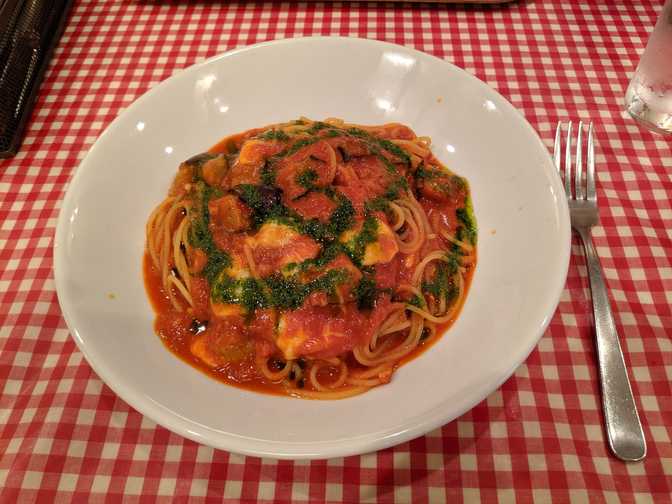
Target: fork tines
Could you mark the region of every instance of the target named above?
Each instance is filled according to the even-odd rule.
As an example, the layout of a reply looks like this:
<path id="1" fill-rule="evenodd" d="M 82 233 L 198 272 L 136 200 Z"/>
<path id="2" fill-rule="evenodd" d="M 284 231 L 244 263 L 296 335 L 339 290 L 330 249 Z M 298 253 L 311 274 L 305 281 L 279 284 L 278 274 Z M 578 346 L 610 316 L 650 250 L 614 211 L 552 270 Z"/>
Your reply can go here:
<path id="1" fill-rule="evenodd" d="M 558 122 L 556 130 L 553 159 L 558 173 L 564 180 L 565 190 L 567 197 L 577 200 L 582 200 L 586 199 L 594 202 L 596 198 L 595 185 L 594 149 L 593 130 L 592 121 L 588 126 L 588 134 L 587 145 L 585 149 L 586 165 L 585 185 L 584 187 L 583 162 L 583 156 L 584 152 L 583 139 L 584 124 L 579 120 L 576 137 L 575 163 L 572 163 L 572 132 L 573 124 L 569 121 L 565 138 L 564 178 L 563 173 L 561 156 L 562 146 L 562 122 Z M 575 180 L 572 187 L 572 178 Z M 572 175 L 573 165 L 575 169 Z"/>

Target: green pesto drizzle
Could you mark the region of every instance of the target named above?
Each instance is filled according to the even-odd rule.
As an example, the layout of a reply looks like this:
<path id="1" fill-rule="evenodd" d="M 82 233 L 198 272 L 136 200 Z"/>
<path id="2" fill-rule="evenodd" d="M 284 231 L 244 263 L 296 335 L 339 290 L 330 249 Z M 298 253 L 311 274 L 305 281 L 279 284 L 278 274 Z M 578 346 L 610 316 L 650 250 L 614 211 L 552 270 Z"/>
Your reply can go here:
<path id="1" fill-rule="evenodd" d="M 241 199 L 252 211 L 252 220 L 256 229 L 268 220 L 281 220 L 290 219 L 291 211 L 281 203 L 280 197 L 276 195 L 274 188 L 266 186 L 260 186 L 248 184 L 242 184 L 235 188 Z"/>
<path id="2" fill-rule="evenodd" d="M 320 136 L 314 136 L 307 138 L 302 138 L 296 141 L 288 148 L 271 158 L 276 161 L 281 159 L 292 155 L 296 153 L 300 150 L 317 142 L 320 140 Z"/>
<path id="3" fill-rule="evenodd" d="M 378 221 L 372 216 L 368 216 L 364 221 L 362 228 L 357 235 L 345 244 L 345 246 L 351 259 L 356 265 L 361 266 L 364 257 L 365 251 L 367 245 L 376 241 L 378 234 Z"/>
<path id="4" fill-rule="evenodd" d="M 425 304 L 420 296 L 416 294 L 415 294 L 407 301 L 406 302 L 407 304 L 413 306 L 420 308 L 425 308 Z"/>
<path id="5" fill-rule="evenodd" d="M 264 185 L 269 186 L 274 186 L 276 178 L 276 171 L 273 167 L 272 164 L 267 162 L 263 167 L 261 173 L 261 180 Z"/>
<path id="6" fill-rule="evenodd" d="M 209 227 L 210 216 L 209 215 L 208 204 L 211 199 L 221 196 L 221 191 L 206 185 L 204 182 L 200 181 L 195 184 L 194 196 L 194 203 L 190 212 L 191 220 L 189 239 L 191 245 L 204 251 L 207 257 L 207 262 L 201 274 L 211 283 L 219 274 L 224 269 L 231 265 L 231 260 L 229 254 L 217 248 L 213 240 Z"/>
<path id="7" fill-rule="evenodd" d="M 319 179 L 318 174 L 313 168 L 308 168 L 296 175 L 296 183 L 300 186 L 308 190 L 314 189 L 315 182 Z"/>
<path id="8" fill-rule="evenodd" d="M 380 293 L 380 291 L 377 286 L 373 277 L 369 275 L 364 275 L 355 287 L 353 293 L 357 303 L 358 309 L 363 310 L 369 310 L 373 308 L 376 300 Z"/>
<path id="9" fill-rule="evenodd" d="M 276 274 L 264 279 L 256 279 L 248 278 L 237 280 L 223 274 L 214 282 L 211 292 L 212 299 L 216 302 L 241 305 L 247 313 L 251 313 L 258 309 L 269 308 L 273 307 L 284 310 L 294 310 L 300 307 L 308 296 L 315 292 L 324 292 L 329 296 L 333 296 L 337 286 L 348 281 L 350 273 L 343 269 L 332 269 L 315 279 L 304 283 L 300 281 L 299 276 L 295 274 L 288 277 Z"/>
<path id="10" fill-rule="evenodd" d="M 431 180 L 438 177 L 442 175 L 441 171 L 431 167 L 427 167 L 423 164 L 419 164 L 413 175 L 416 180 Z"/>
<path id="11" fill-rule="evenodd" d="M 319 121 L 315 121 L 312 126 L 306 130 L 304 132 L 310 135 L 313 135 L 322 130 L 327 129 L 333 128 L 333 127 L 326 123 Z"/>
<path id="12" fill-rule="evenodd" d="M 251 209 L 255 229 L 268 221 L 276 221 L 312 238 L 323 246 L 319 257 L 283 267 L 283 274 L 277 273 L 265 279 L 232 279 L 222 271 L 231 265 L 230 255 L 217 249 L 208 228 L 209 218 L 207 203 L 217 192 L 200 181 L 196 188 L 197 197 L 192 213 L 191 244 L 206 251 L 208 261 L 203 273 L 210 283 L 212 299 L 219 302 L 239 304 L 249 313 L 261 308 L 297 309 L 311 293 L 323 291 L 332 297 L 337 286 L 350 278 L 350 272 L 340 269 L 330 270 L 312 281 L 302 283 L 299 276 L 310 270 L 322 268 L 341 254 L 346 254 L 364 274 L 352 291 L 359 309 L 370 309 L 381 292 L 389 292 L 377 288 L 374 276 L 375 268 L 361 266 L 367 245 L 376 241 L 378 234 L 378 223 L 371 212 L 389 210 L 389 203 L 399 197 L 401 191 L 408 189 L 408 180 L 400 175 L 395 162 L 410 165 L 410 156 L 400 147 L 388 140 L 378 138 L 359 128 L 344 129 L 322 122 L 314 122 L 309 129 L 289 134 L 281 130 L 270 129 L 257 136 L 264 140 L 274 140 L 290 143 L 284 150 L 268 159 L 262 170 L 262 185 L 245 184 L 234 188 L 240 197 Z M 364 142 L 370 154 L 376 157 L 394 177 L 382 195 L 365 203 L 365 221 L 360 231 L 346 243 L 340 243 L 337 238 L 355 224 L 355 211 L 351 202 L 332 187 L 319 188 L 314 185 L 319 177 L 314 169 L 308 168 L 296 175 L 296 183 L 308 191 L 320 191 L 338 204 L 326 224 L 316 219 L 305 219 L 284 205 L 275 183 L 277 162 L 325 138 L 337 136 L 348 136 Z M 447 254 L 448 262 L 440 262 L 433 279 L 422 283 L 422 291 L 438 298 L 444 295 L 449 303 L 458 293 L 452 278 L 458 270 L 462 250 L 455 244 Z M 476 244 L 476 226 L 470 199 L 467 195 L 464 207 L 455 210 L 459 225 L 456 230 L 456 239 Z M 445 175 L 440 170 L 420 164 L 412 176 L 417 180 L 430 180 Z M 463 189 L 466 182 L 455 174 L 449 182 L 459 190 Z M 414 296 L 406 303 L 420 307 L 424 305 L 420 296 Z M 294 125 L 303 125 L 304 121 L 293 121 Z"/>
<path id="13" fill-rule="evenodd" d="M 354 222 L 355 210 L 351 203 L 347 198 L 340 196 L 338 205 L 331 215 L 329 221 L 325 224 L 317 219 L 302 220 L 298 215 L 297 217 L 298 223 L 297 228 L 301 233 L 309 236 L 322 245 L 326 245 L 336 240 L 341 233 L 351 227 Z"/>
<path id="14" fill-rule="evenodd" d="M 280 141 L 285 142 L 290 140 L 290 136 L 282 130 L 270 129 L 258 135 L 259 139 L 271 141 L 272 140 Z"/>
<path id="15" fill-rule="evenodd" d="M 437 300 L 445 297 L 446 301 L 450 302 L 457 296 L 458 290 L 453 281 L 453 277 L 454 273 L 451 272 L 451 264 L 440 262 L 437 266 L 435 275 L 431 280 L 422 282 L 422 291 L 431 295 Z"/>
<path id="16" fill-rule="evenodd" d="M 465 238 L 458 238 L 460 239 L 466 239 L 470 244 L 475 245 L 477 238 L 477 231 L 475 219 L 473 213 L 473 208 L 471 199 L 468 195 L 465 199 L 465 206 L 456 210 L 456 215 L 459 221 L 462 225 L 464 229 L 463 233 Z"/>
<path id="17" fill-rule="evenodd" d="M 392 154 L 405 164 L 410 165 L 410 156 L 401 148 L 389 140 L 378 138 L 361 129 L 352 127 L 347 129 L 347 133 L 350 135 L 361 139 L 371 146 L 377 146 Z M 375 150 L 380 153 L 378 149 Z"/>

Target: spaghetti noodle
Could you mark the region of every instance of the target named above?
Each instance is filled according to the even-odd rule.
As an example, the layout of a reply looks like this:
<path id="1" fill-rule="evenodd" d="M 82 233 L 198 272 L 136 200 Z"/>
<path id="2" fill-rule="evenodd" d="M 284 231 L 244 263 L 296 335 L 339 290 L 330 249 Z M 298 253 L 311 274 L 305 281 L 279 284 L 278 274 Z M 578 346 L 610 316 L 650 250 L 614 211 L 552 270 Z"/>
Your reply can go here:
<path id="1" fill-rule="evenodd" d="M 145 281 L 157 314 L 156 331 L 173 352 L 220 380 L 249 389 L 308 398 L 338 399 L 355 395 L 389 382 L 396 368 L 438 339 L 456 318 L 465 299 L 476 262 L 476 231 L 468 184 L 441 164 L 430 150 L 431 141 L 400 124 L 364 127 L 333 119 L 318 122 L 302 119 L 251 130 L 225 138 L 209 151 L 182 162 L 166 199 L 150 214 L 146 228 Z"/>

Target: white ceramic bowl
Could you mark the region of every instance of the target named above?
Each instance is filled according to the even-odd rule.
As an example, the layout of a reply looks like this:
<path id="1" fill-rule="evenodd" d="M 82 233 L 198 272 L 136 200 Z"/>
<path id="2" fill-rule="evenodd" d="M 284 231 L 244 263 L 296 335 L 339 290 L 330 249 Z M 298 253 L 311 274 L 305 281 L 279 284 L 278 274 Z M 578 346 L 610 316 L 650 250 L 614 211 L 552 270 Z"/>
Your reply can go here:
<path id="1" fill-rule="evenodd" d="M 465 71 L 421 52 L 381 42 L 343 38 L 303 38 L 266 43 L 226 53 L 177 74 L 141 97 L 111 124 L 88 153 L 72 181 L 62 207 L 55 241 L 55 275 L 60 304 L 74 339 L 97 374 L 129 405 L 169 429 L 201 443 L 240 453 L 281 458 L 324 458 L 373 451 L 422 435 L 469 410 L 506 380 L 533 349 L 555 310 L 566 277 L 570 246 L 570 227 L 565 196 L 546 149 L 531 126 L 504 98 Z M 152 208 L 163 198 L 181 160 L 207 149 L 223 136 L 257 126 L 294 119 L 302 115 L 313 118 L 340 117 L 350 122 L 370 124 L 398 121 L 408 124 L 420 135 L 432 136 L 434 151 L 443 162 L 470 181 L 479 229 L 479 260 L 469 297 L 456 325 L 427 352 L 398 370 L 391 383 L 354 398 L 338 401 L 308 401 L 253 393 L 221 384 L 189 366 L 165 349 L 152 328 L 154 315 L 145 294 L 141 270 L 145 221 Z"/>

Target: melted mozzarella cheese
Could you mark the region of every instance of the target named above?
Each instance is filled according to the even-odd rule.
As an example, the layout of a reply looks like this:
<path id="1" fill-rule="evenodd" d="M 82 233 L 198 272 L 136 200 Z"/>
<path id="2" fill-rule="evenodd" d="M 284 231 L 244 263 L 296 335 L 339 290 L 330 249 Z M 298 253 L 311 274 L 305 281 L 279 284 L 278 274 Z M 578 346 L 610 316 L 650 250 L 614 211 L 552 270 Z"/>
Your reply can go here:
<path id="1" fill-rule="evenodd" d="M 287 315 L 283 314 L 279 317 L 278 328 L 278 336 L 276 340 L 276 345 L 283 355 L 285 359 L 289 360 L 296 359 L 299 355 L 300 350 L 303 345 L 308 339 L 308 335 L 303 326 L 292 324 L 294 326 L 290 329 L 287 318 Z"/>
<path id="2" fill-rule="evenodd" d="M 235 254 L 231 255 L 232 262 L 231 266 L 223 270 L 222 274 L 235 280 L 239 280 L 249 278 L 251 274 L 243 258 Z M 237 304 L 233 304 L 216 302 L 211 299 L 210 305 L 211 309 L 215 316 L 222 318 L 230 316 L 243 315 L 244 311 L 242 307 Z"/>
<path id="3" fill-rule="evenodd" d="M 297 238 L 301 236 L 297 231 L 286 225 L 271 221 L 263 224 L 257 233 L 253 236 L 246 237 L 246 243 L 252 248 L 258 248 L 262 247 L 269 248 L 278 248 L 289 244 Z"/>
<path id="4" fill-rule="evenodd" d="M 254 236 L 247 237 L 245 242 L 251 251 L 256 263 L 257 272 L 261 276 L 280 271 L 286 264 L 297 263 L 316 257 L 319 253 L 320 247 L 314 240 L 301 234 L 289 226 L 272 221 L 264 223 Z"/>
<path id="5" fill-rule="evenodd" d="M 376 240 L 366 245 L 364 255 L 362 261 L 362 265 L 367 266 L 384 263 L 389 263 L 399 251 L 394 233 L 388 225 L 381 220 L 376 218 L 378 226 Z M 357 236 L 360 231 L 356 229 L 351 229 L 343 233 L 340 238 L 341 242 L 347 244 L 353 240 Z"/>

